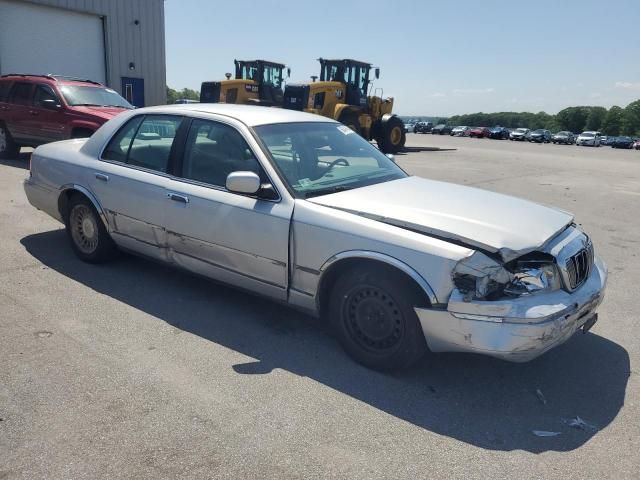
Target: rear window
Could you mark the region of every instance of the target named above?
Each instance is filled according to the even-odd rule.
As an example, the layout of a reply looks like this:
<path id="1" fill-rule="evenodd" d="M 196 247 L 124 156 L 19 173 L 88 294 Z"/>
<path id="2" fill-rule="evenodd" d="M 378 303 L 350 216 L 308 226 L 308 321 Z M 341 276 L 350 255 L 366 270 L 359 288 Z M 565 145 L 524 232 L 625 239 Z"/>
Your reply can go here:
<path id="1" fill-rule="evenodd" d="M 182 120 L 180 116 L 156 115 L 148 115 L 144 117 L 139 116 L 132 119 L 114 136 L 103 153 L 102 159 L 112 160 L 155 171 L 167 173 L 170 154 L 175 136 Z"/>
<path id="2" fill-rule="evenodd" d="M 10 103 L 21 105 L 31 105 L 31 93 L 33 85 L 34 84 L 22 82 L 16 82 L 13 86 L 10 93 L 9 98 Z"/>
<path id="3" fill-rule="evenodd" d="M 4 80 L 6 81 L 0 81 L 0 102 L 5 102 L 8 95 L 11 84 L 11 83 L 12 82 Z"/>

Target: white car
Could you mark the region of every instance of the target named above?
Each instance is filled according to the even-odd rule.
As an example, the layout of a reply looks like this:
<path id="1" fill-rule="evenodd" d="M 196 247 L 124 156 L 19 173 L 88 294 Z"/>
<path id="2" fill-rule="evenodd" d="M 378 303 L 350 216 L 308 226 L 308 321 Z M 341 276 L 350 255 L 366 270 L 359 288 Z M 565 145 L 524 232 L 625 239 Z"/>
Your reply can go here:
<path id="1" fill-rule="evenodd" d="M 511 140 L 520 141 L 524 141 L 528 139 L 528 136 L 530 132 L 530 129 L 526 128 L 517 128 L 510 132 L 509 139 Z"/>
<path id="2" fill-rule="evenodd" d="M 576 140 L 576 145 L 583 146 L 590 146 L 599 147 L 601 144 L 601 133 L 594 131 L 585 131 L 578 136 Z"/>
<path id="3" fill-rule="evenodd" d="M 226 104 L 187 104 L 138 109 L 120 114 L 100 128 L 91 138 L 52 143 L 37 148 L 32 155 L 30 175 L 24 184 L 29 203 L 65 224 L 72 249 L 81 260 L 94 263 L 108 261 L 120 249 L 146 256 L 255 292 L 318 316 L 330 323 L 346 351 L 361 364 L 380 370 L 398 369 L 413 363 L 430 350 L 480 353 L 512 361 L 527 361 L 564 342 L 579 330 L 586 331 L 597 321 L 596 309 L 603 299 L 608 271 L 595 253 L 592 242 L 567 212 L 497 193 L 411 176 L 351 129 L 326 117 L 282 109 Z"/>
<path id="4" fill-rule="evenodd" d="M 469 136 L 469 132 L 471 128 L 467 126 L 458 126 L 454 128 L 453 128 L 450 134 L 452 136 Z"/>

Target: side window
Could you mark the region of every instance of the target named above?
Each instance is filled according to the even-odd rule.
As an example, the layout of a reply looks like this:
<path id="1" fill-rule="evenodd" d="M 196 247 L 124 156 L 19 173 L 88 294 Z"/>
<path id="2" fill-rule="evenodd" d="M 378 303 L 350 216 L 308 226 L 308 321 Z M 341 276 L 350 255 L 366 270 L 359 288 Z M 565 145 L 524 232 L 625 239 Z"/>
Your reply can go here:
<path id="1" fill-rule="evenodd" d="M 104 151 L 103 150 L 102 158 L 106 160 L 111 160 L 126 163 L 128 152 L 134 137 L 142 121 L 143 116 L 139 115 L 130 120 L 114 135 Z"/>
<path id="2" fill-rule="evenodd" d="M 225 187 L 228 174 L 237 171 L 252 171 L 258 174 L 264 181 L 264 175 L 257 160 L 246 142 L 239 132 L 232 127 L 217 122 L 195 119 L 191 125 L 187 139 L 184 155 L 182 177 L 188 179 L 195 180 L 212 185 Z"/>
<path id="3" fill-rule="evenodd" d="M 11 84 L 11 82 L 9 81 L 0 81 L 0 102 L 3 102 L 7 100 L 8 95 Z"/>
<path id="4" fill-rule="evenodd" d="M 15 82 L 11 91 L 9 97 L 11 103 L 19 105 L 31 105 L 31 98 L 32 84 L 23 82 Z"/>
<path id="5" fill-rule="evenodd" d="M 127 157 L 127 163 L 133 165 L 165 173 L 167 172 L 171 149 L 182 118 L 178 116 L 158 115 L 147 115 L 143 120 L 131 144 Z"/>
<path id="6" fill-rule="evenodd" d="M 38 84 L 35 91 L 34 98 L 34 105 L 38 106 L 42 104 L 43 101 L 48 100 L 53 100 L 57 103 L 60 103 L 58 98 L 49 85 Z"/>

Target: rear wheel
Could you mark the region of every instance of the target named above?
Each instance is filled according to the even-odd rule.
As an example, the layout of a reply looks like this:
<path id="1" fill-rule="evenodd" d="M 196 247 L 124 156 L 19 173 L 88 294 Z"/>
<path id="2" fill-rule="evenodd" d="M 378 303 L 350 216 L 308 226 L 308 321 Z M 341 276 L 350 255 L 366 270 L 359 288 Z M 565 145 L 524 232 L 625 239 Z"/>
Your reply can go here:
<path id="1" fill-rule="evenodd" d="M 14 158 L 18 156 L 20 148 L 13 140 L 8 130 L 4 124 L 0 124 L 0 159 Z"/>
<path id="2" fill-rule="evenodd" d="M 401 119 L 394 116 L 389 119 L 386 123 L 382 124 L 382 130 L 380 138 L 376 138 L 379 148 L 385 153 L 396 153 L 404 147 L 406 139 L 403 123 Z"/>
<path id="3" fill-rule="evenodd" d="M 366 265 L 356 268 L 342 275 L 336 283 L 331 294 L 329 311 L 333 328 L 340 342 L 348 354 L 358 362 L 370 368 L 383 371 L 391 371 L 404 368 L 420 359 L 428 349 L 424 335 L 413 307 L 423 305 L 425 301 L 417 287 L 401 275 L 385 267 L 375 267 Z"/>
<path id="4" fill-rule="evenodd" d="M 68 211 L 65 221 L 67 233 L 71 242 L 71 246 L 78 257 L 82 260 L 89 263 L 102 263 L 107 261 L 114 257 L 117 252 L 117 248 L 107 231 L 93 204 L 85 196 L 77 194 L 73 196 L 69 202 Z"/>

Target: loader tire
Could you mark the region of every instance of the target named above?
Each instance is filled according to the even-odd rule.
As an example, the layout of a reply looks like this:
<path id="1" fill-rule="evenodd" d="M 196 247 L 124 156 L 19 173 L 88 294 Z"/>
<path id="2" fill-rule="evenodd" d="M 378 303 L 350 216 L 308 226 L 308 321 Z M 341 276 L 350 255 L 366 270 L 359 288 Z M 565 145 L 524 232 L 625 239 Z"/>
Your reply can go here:
<path id="1" fill-rule="evenodd" d="M 401 119 L 394 116 L 381 126 L 381 136 L 377 139 L 378 145 L 382 152 L 394 154 L 401 150 L 405 146 L 406 136 L 404 130 L 404 125 Z"/>

